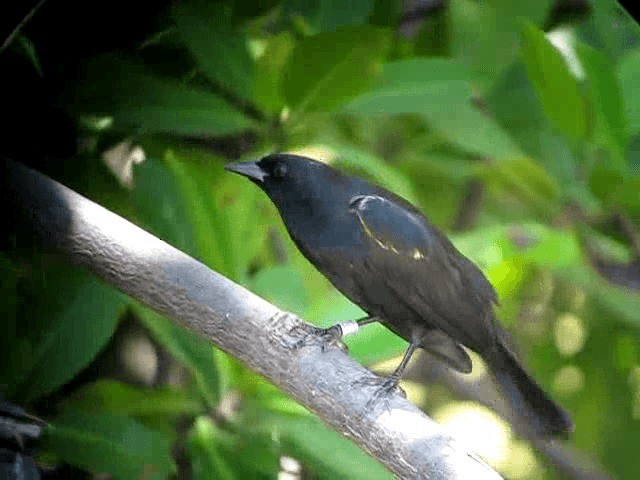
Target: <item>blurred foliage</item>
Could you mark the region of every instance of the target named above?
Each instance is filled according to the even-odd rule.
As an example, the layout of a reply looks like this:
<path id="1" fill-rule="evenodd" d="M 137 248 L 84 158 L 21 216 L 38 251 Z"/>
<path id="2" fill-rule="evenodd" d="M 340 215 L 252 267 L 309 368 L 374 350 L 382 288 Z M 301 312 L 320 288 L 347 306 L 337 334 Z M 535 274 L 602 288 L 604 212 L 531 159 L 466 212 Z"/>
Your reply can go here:
<path id="1" fill-rule="evenodd" d="M 251 184 L 223 171 L 224 162 L 279 151 L 298 151 L 374 180 L 419 205 L 487 275 L 500 295 L 499 313 L 536 377 L 574 416 L 578 428 L 570 441 L 618 478 L 637 478 L 636 445 L 640 436 L 640 240 L 640 28 L 615 0 L 572 2 L 579 11 L 558 13 L 561 1 L 455 0 L 416 15 L 402 10 L 399 0 L 163 1 L 144 11 L 120 0 L 90 7 L 74 1 L 75 16 L 55 2 L 46 3 L 0 56 L 6 119 L 3 154 L 32 165 L 146 229 L 279 306 L 323 326 L 363 314 L 329 285 L 297 251 L 266 197 Z M 379 464 L 266 382 L 205 342 L 52 255 L 33 248 L 27 238 L 10 236 L 0 257 L 5 325 L 0 340 L 0 380 L 5 396 L 51 421 L 40 457 L 51 465 L 64 463 L 117 478 L 167 478 L 180 469 L 195 478 L 275 478 L 285 456 L 298 460 L 304 478 L 391 478 Z M 126 382 L 98 369 L 124 316 L 136 318 L 157 347 L 168 353 L 184 374 L 178 382 Z M 352 357 L 369 364 L 399 356 L 405 343 L 377 324 L 348 339 Z M 496 461 L 496 466 L 514 478 L 566 478 L 538 456 L 525 471 Z M 140 164 L 116 145 L 140 145 L 147 158 Z M 430 411 L 452 400 L 428 386 Z M 511 442 L 512 458 L 525 447 Z M 453 231 L 464 216 L 465 231 Z"/>

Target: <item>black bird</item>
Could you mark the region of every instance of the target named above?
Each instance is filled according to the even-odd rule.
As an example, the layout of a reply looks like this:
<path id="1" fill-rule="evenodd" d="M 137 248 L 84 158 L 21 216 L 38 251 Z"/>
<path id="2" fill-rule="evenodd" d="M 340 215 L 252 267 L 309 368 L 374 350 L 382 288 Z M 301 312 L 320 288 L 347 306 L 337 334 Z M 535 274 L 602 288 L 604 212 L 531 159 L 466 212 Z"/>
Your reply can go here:
<path id="1" fill-rule="evenodd" d="M 535 432 L 541 435 L 565 435 L 574 429 L 568 414 L 552 400 L 523 368 L 508 346 L 506 333 L 497 321 L 493 310 L 497 297 L 493 287 L 476 265 L 460 253 L 442 232 L 407 201 L 381 187 L 342 173 L 318 161 L 291 154 L 271 154 L 258 161 L 229 164 L 226 169 L 247 177 L 263 189 L 277 207 L 290 235 L 303 254 L 339 290 L 368 314 L 359 324 L 378 321 L 410 343 L 400 366 L 386 381 L 386 388 L 395 388 L 415 348 L 422 348 L 436 355 L 458 372 L 470 373 L 472 367 L 471 360 L 462 345 L 474 350 L 485 360 L 517 413 L 523 414 Z M 322 332 L 327 336 L 341 336 L 343 332 L 340 324 Z"/>

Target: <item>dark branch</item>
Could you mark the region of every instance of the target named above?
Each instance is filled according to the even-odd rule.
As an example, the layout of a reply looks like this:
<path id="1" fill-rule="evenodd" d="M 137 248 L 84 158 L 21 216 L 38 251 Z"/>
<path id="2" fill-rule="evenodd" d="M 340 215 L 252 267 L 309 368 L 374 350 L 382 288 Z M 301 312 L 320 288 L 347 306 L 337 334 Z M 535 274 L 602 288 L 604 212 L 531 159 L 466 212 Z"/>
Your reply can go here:
<path id="1" fill-rule="evenodd" d="M 118 216 L 52 180 L 15 162 L 4 161 L 6 205 L 14 216 L 41 244 L 65 254 L 73 263 L 88 268 L 105 281 L 157 311 L 210 340 L 213 344 L 243 361 L 248 367 L 264 376 L 316 414 L 330 426 L 353 440 L 401 478 L 462 479 L 500 478 L 498 474 L 443 433 L 439 425 L 397 394 L 372 409 L 365 408 L 373 393 L 372 387 L 354 388 L 354 382 L 372 374 L 339 349 L 322 350 L 319 345 L 292 350 L 291 345 L 309 332 L 309 326 L 290 314 L 285 313 L 183 253 Z"/>

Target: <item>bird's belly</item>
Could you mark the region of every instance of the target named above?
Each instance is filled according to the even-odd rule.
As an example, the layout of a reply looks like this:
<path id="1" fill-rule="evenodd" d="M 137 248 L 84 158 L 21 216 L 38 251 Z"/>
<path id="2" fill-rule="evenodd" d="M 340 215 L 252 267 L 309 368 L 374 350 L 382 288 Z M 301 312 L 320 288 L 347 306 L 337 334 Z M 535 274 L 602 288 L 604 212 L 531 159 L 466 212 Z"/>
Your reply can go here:
<path id="1" fill-rule="evenodd" d="M 433 330 L 440 330 L 457 342 L 465 345 L 476 351 L 482 351 L 485 345 L 491 344 L 493 334 L 480 319 L 481 311 L 470 313 L 464 310 L 457 311 L 455 304 L 464 304 L 464 299 L 453 299 L 449 302 L 451 314 L 444 318 L 434 312 L 429 304 L 416 297 L 416 290 L 411 288 L 400 288 L 383 275 L 374 273 L 367 266 L 367 258 L 342 258 L 337 252 L 326 256 L 324 261 L 316 264 L 335 287 L 369 315 L 380 318 L 382 323 L 393 332 L 407 341 L 418 340 Z M 411 285 L 409 280 L 404 287 Z"/>
<path id="2" fill-rule="evenodd" d="M 410 305 L 406 303 L 405 299 L 400 296 L 394 291 L 390 289 L 382 282 L 370 282 L 360 293 L 360 299 L 356 302 L 371 315 L 378 317 L 384 325 L 396 334 L 409 342 L 420 339 L 427 331 L 437 327 L 429 324 L 428 316 L 419 314 L 412 309 Z"/>
<path id="3" fill-rule="evenodd" d="M 480 317 L 481 312 L 466 308 L 468 299 L 456 297 L 452 292 L 445 301 L 441 299 L 439 303 L 447 306 L 447 318 L 435 314 L 429 302 L 421 298 L 420 289 L 435 287 L 431 285 L 416 285 L 411 276 L 411 270 L 404 272 L 401 267 L 389 263 L 382 268 L 379 264 L 372 265 L 370 246 L 359 233 L 357 229 L 331 229 L 318 232 L 311 236 L 300 236 L 292 233 L 292 237 L 304 255 L 337 289 L 369 315 L 379 317 L 385 326 L 407 341 L 417 340 L 432 329 L 440 330 L 456 341 L 478 351 L 491 343 L 492 331 L 488 329 Z M 302 238 L 313 243 L 301 242 Z"/>
<path id="4" fill-rule="evenodd" d="M 339 253 L 335 252 L 326 256 L 332 260 L 315 264 L 337 289 L 369 315 L 378 317 L 384 325 L 396 334 L 409 342 L 420 337 L 428 331 L 436 327 L 429 324 L 428 318 L 415 312 L 402 296 L 388 286 L 387 282 L 381 276 L 372 274 L 367 270 L 359 259 L 341 259 Z"/>

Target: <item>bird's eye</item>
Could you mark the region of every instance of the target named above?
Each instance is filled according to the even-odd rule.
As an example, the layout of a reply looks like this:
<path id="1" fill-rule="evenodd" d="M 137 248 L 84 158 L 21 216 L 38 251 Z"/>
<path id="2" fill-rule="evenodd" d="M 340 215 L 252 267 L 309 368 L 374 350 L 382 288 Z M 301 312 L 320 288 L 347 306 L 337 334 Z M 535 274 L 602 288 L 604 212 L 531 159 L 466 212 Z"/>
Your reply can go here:
<path id="1" fill-rule="evenodd" d="M 277 178 L 282 178 L 286 176 L 287 174 L 287 165 L 283 163 L 277 163 L 273 168 L 273 176 Z"/>

